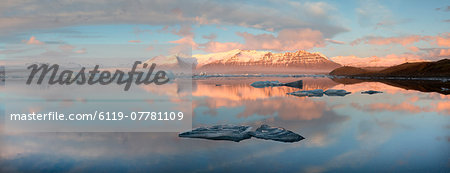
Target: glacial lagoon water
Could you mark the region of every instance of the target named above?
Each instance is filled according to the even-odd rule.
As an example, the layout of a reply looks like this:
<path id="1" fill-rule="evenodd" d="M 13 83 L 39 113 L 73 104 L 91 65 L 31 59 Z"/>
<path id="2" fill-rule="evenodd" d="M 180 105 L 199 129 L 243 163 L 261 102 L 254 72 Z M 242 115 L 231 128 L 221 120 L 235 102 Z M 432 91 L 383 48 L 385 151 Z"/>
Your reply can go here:
<path id="1" fill-rule="evenodd" d="M 158 90 L 142 87 L 137 92 L 156 92 L 160 94 L 181 95 L 191 95 L 193 114 L 192 128 L 222 124 L 245 125 L 251 126 L 255 129 L 263 124 L 285 128 L 301 135 L 307 139 L 292 143 L 286 143 L 268 140 L 244 140 L 240 142 L 180 138 L 177 133 L 83 133 L 78 132 L 64 133 L 59 132 L 47 133 L 12 132 L 0 131 L 0 172 L 93 172 L 97 171 L 108 172 L 251 172 L 334 172 L 338 171 L 353 172 L 369 171 L 374 172 L 450 172 L 450 96 L 436 92 L 413 91 L 379 82 L 357 82 L 344 84 L 325 77 L 303 77 L 299 78 L 285 77 L 219 77 L 193 80 L 192 90 L 185 90 L 173 83 Z M 285 94 L 301 90 L 313 90 L 342 89 L 353 93 L 343 96 L 301 97 Z M 277 80 L 284 83 L 303 79 L 303 89 L 284 86 L 257 88 L 250 86 L 254 81 Z M 360 93 L 367 90 L 383 91 L 383 93 L 369 95 Z M 8 94 L 2 92 L 3 97 Z M 151 106 L 152 102 L 146 102 Z"/>

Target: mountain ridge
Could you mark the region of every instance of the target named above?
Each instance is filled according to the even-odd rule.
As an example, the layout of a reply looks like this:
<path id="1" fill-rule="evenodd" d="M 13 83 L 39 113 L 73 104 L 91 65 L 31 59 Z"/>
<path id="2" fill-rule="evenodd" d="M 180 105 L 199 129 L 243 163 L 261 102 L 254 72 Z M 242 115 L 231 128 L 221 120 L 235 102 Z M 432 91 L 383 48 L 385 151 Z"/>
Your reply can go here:
<path id="1" fill-rule="evenodd" d="M 328 73 L 330 71 L 341 66 L 341 65 L 330 60 L 329 58 L 318 52 L 311 53 L 303 50 L 292 52 L 275 53 L 267 51 L 247 50 L 234 49 L 234 50 L 223 52 L 207 54 L 199 54 L 191 56 L 196 62 L 189 60 L 196 71 L 219 73 L 244 73 L 253 72 L 257 73 L 274 72 L 280 73 L 287 72 L 314 71 L 320 71 Z M 178 64 L 185 63 L 178 58 L 170 56 L 169 55 L 168 60 L 160 60 L 163 58 L 159 57 L 145 61 L 149 63 L 153 62 L 165 65 L 171 64 L 171 66 L 175 66 Z"/>
<path id="2" fill-rule="evenodd" d="M 398 65 L 392 66 L 385 69 L 376 71 L 372 71 L 361 68 L 356 67 L 346 66 L 341 67 L 334 70 L 329 73 L 331 75 L 341 76 L 362 77 L 450 77 L 450 59 L 442 59 L 437 61 L 431 62 L 425 62 L 405 63 Z"/>

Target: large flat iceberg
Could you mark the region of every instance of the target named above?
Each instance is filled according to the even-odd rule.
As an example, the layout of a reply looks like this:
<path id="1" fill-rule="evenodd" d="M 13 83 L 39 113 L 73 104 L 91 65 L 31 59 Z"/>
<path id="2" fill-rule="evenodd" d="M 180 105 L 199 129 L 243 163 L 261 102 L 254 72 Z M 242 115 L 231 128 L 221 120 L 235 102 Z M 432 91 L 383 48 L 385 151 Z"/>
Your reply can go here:
<path id="1" fill-rule="evenodd" d="M 278 141 L 283 142 L 297 142 L 301 140 L 306 139 L 300 135 L 286 129 L 278 127 L 273 127 L 266 125 L 262 125 L 255 131 L 251 131 L 251 126 L 231 125 L 216 125 L 209 127 L 201 127 L 188 132 L 186 132 L 179 134 L 179 137 L 188 138 L 199 138 L 213 140 L 225 140 L 237 142 L 253 137 L 261 139 Z"/>

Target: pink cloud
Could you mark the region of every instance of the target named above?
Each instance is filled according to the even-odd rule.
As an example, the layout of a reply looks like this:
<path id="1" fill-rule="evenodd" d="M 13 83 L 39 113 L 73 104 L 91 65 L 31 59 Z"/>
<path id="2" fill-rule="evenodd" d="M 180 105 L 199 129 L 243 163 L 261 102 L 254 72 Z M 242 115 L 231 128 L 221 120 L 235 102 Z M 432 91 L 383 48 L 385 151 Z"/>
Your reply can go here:
<path id="1" fill-rule="evenodd" d="M 411 36 L 391 37 L 368 37 L 362 38 L 355 40 L 350 44 L 353 45 L 354 45 L 362 43 L 368 44 L 379 45 L 398 44 L 400 44 L 404 46 L 423 40 L 423 37 L 422 37 L 418 35 L 411 35 Z"/>
<path id="2" fill-rule="evenodd" d="M 179 30 L 173 30 L 172 33 L 176 35 L 183 37 L 181 38 L 173 41 L 169 41 L 169 43 L 173 43 L 178 44 L 183 47 L 190 46 L 194 49 L 196 49 L 198 48 L 198 44 L 194 41 L 194 37 L 195 35 L 192 31 L 192 27 L 189 25 L 182 25 Z"/>
<path id="3" fill-rule="evenodd" d="M 67 52 L 71 52 L 76 48 L 72 45 L 66 44 L 62 45 L 59 46 L 59 47 L 62 51 Z"/>
<path id="4" fill-rule="evenodd" d="M 443 112 L 447 114 L 448 115 L 450 115 L 450 101 L 443 101 L 445 102 L 441 102 L 437 103 L 436 108 L 439 112 Z"/>
<path id="5" fill-rule="evenodd" d="M 441 49 L 437 48 L 439 49 L 427 49 L 426 52 L 425 56 L 427 57 L 431 57 L 446 58 L 450 57 L 450 49 L 445 48 Z"/>
<path id="6" fill-rule="evenodd" d="M 194 20 L 198 23 L 196 24 L 205 25 L 203 24 L 207 24 L 210 22 L 207 20 L 208 19 L 202 16 L 196 16 Z"/>
<path id="7" fill-rule="evenodd" d="M 147 51 L 151 51 L 154 50 L 154 47 L 150 45 L 150 47 L 149 45 L 146 49 Z"/>
<path id="8" fill-rule="evenodd" d="M 435 36 L 426 36 L 414 35 L 395 37 L 366 37 L 354 40 L 351 44 L 351 45 L 355 45 L 363 43 L 366 44 L 379 45 L 400 44 L 404 46 L 412 44 L 421 41 L 427 41 L 432 44 L 437 44 L 435 45 L 441 46 L 450 47 L 450 33 L 445 33 Z"/>
<path id="9" fill-rule="evenodd" d="M 193 36 L 188 36 L 184 37 L 178 40 L 168 42 L 170 43 L 174 43 L 184 45 L 189 45 L 193 47 L 194 48 L 196 48 L 198 46 L 196 42 L 194 40 Z"/>
<path id="10" fill-rule="evenodd" d="M 314 102 L 310 100 L 302 100 L 296 99 L 289 98 L 291 99 L 265 100 L 257 100 L 255 101 L 257 104 L 246 103 L 245 110 L 237 115 L 240 117 L 249 117 L 255 115 L 253 114 L 269 116 L 277 113 L 279 118 L 283 120 L 291 121 L 300 120 L 308 120 L 319 119 L 323 116 L 325 109 L 326 111 L 326 106 L 324 102 Z M 291 112 L 296 112 L 294 114 Z"/>
<path id="11" fill-rule="evenodd" d="M 347 44 L 345 42 L 336 40 L 329 39 L 325 39 L 325 41 L 336 44 Z"/>
<path id="12" fill-rule="evenodd" d="M 202 38 L 210 40 L 215 40 L 217 37 L 217 35 L 213 33 L 209 35 L 206 35 L 202 36 Z"/>
<path id="13" fill-rule="evenodd" d="M 59 48 L 62 51 L 66 53 L 71 53 L 82 54 L 86 53 L 86 48 L 84 48 L 76 50 L 76 47 L 72 45 L 66 44 L 62 44 L 64 45 L 60 45 Z"/>
<path id="14" fill-rule="evenodd" d="M 351 66 L 364 67 L 373 66 L 378 67 L 385 66 L 389 66 L 401 64 L 407 62 L 416 62 L 432 60 L 437 60 L 450 57 L 450 48 L 419 48 L 415 46 L 411 46 L 407 48 L 414 53 L 394 54 L 383 56 L 360 57 L 352 55 L 348 56 L 338 56 L 330 58 L 334 61 L 343 65 Z M 409 36 L 403 37 L 381 38 L 383 37 L 360 39 L 356 40 L 351 43 L 353 45 L 362 42 L 369 44 L 391 44 L 395 43 L 400 44 L 405 46 L 421 40 L 426 41 L 431 44 L 440 46 L 449 47 L 450 45 L 450 33 L 446 33 L 435 36 Z"/>
<path id="15" fill-rule="evenodd" d="M 404 103 L 396 104 L 378 103 L 376 103 L 369 105 L 369 110 L 373 110 L 386 111 L 386 110 L 393 111 L 403 111 L 413 113 L 417 113 L 429 111 L 427 109 L 423 108 L 422 108 L 411 103 L 403 102 Z"/>
<path id="16" fill-rule="evenodd" d="M 264 34 L 254 35 L 246 32 L 242 33 L 238 33 L 239 36 L 243 37 L 245 41 L 244 48 L 247 49 L 283 51 L 307 50 L 316 47 L 321 47 L 325 46 L 323 35 L 320 31 L 309 29 L 284 29 L 279 32 L 277 36 L 269 34 Z"/>
<path id="17" fill-rule="evenodd" d="M 439 53 L 439 56 L 448 56 L 446 57 L 450 56 L 450 49 L 441 49 Z"/>
<path id="18" fill-rule="evenodd" d="M 86 50 L 87 49 L 83 48 L 75 51 L 74 52 L 78 54 L 82 54 L 86 53 Z"/>
<path id="19" fill-rule="evenodd" d="M 410 50 L 414 52 L 418 52 L 420 49 L 418 47 L 412 46 L 408 48 Z"/>
<path id="20" fill-rule="evenodd" d="M 331 60 L 342 65 L 348 66 L 365 67 L 385 67 L 390 66 L 397 65 L 408 62 L 422 62 L 426 60 L 421 59 L 418 55 L 408 54 L 399 55 L 393 54 L 391 54 L 383 57 L 374 56 L 368 57 L 360 57 L 352 55 L 350 56 L 340 56 L 332 57 Z"/>
<path id="21" fill-rule="evenodd" d="M 44 44 L 44 43 L 38 40 L 37 40 L 35 36 L 31 36 L 29 40 L 25 41 L 26 44 L 31 45 L 40 45 Z"/>
<path id="22" fill-rule="evenodd" d="M 352 103 L 351 105 L 356 108 L 362 110 L 379 112 L 380 111 L 397 111 L 414 113 L 429 112 L 437 112 L 441 113 L 445 115 L 450 115 L 450 102 L 445 100 L 437 100 L 437 102 L 430 103 L 429 105 L 423 105 L 419 106 L 415 103 L 421 99 L 422 98 L 416 97 L 418 96 L 413 96 L 400 103 L 374 103 L 366 105 L 361 105 L 357 103 Z M 410 91 L 403 93 L 406 94 L 411 94 Z"/>
<path id="23" fill-rule="evenodd" d="M 320 31 L 309 29 L 286 29 L 280 31 L 277 36 L 270 34 L 259 34 L 255 35 L 250 33 L 245 32 L 241 33 L 238 32 L 237 35 L 241 36 L 244 40 L 244 44 L 236 42 L 227 42 L 223 43 L 219 42 L 211 41 L 201 45 L 204 51 L 211 52 L 215 52 L 226 51 L 234 49 L 264 50 L 281 51 L 288 51 L 305 50 L 310 49 L 316 47 L 321 47 L 325 46 L 325 38 L 324 40 L 323 35 Z M 337 40 L 333 42 L 338 43 Z"/>
<path id="24" fill-rule="evenodd" d="M 450 47 L 450 33 L 446 33 L 439 36 L 436 36 L 435 39 L 437 45 L 441 46 Z"/>
<path id="25" fill-rule="evenodd" d="M 229 51 L 229 50 L 242 48 L 245 46 L 239 43 L 233 42 L 227 42 L 223 43 L 214 41 L 211 41 L 201 45 L 205 48 L 201 49 L 207 52 L 220 52 Z"/>
<path id="26" fill-rule="evenodd" d="M 141 43 L 141 41 L 139 40 L 130 40 L 127 42 L 134 43 Z"/>

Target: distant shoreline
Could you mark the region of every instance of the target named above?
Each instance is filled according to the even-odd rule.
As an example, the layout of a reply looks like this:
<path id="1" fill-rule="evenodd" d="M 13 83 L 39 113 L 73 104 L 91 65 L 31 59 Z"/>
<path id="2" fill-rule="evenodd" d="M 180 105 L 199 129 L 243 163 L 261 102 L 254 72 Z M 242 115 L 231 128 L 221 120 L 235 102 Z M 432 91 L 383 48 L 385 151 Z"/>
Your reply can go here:
<path id="1" fill-rule="evenodd" d="M 346 66 L 335 69 L 329 73 L 329 75 L 350 78 L 371 80 L 369 79 L 380 79 L 403 80 L 443 80 L 447 81 L 450 77 L 450 59 L 443 59 L 438 61 L 432 62 L 406 63 L 386 68 L 386 69 L 372 71 L 367 69 L 356 67 Z"/>
<path id="2" fill-rule="evenodd" d="M 450 81 L 450 77 L 414 77 L 390 76 L 354 76 L 348 75 L 350 76 L 342 75 L 329 75 L 330 78 L 343 78 L 352 79 L 371 80 L 408 80 L 425 81 L 429 81 L 427 80 L 434 81 L 441 81 L 445 82 Z"/>

